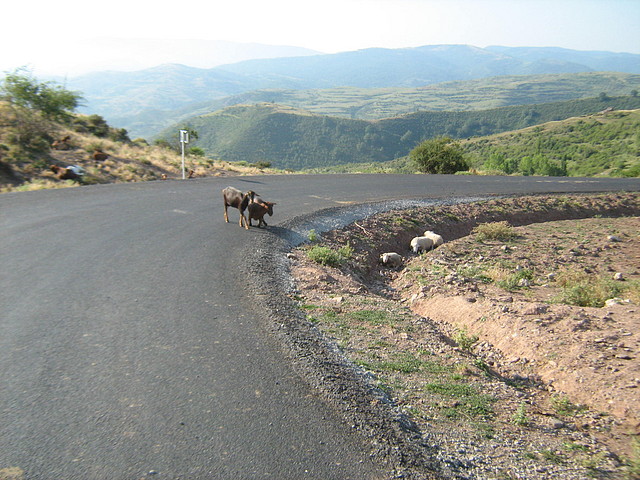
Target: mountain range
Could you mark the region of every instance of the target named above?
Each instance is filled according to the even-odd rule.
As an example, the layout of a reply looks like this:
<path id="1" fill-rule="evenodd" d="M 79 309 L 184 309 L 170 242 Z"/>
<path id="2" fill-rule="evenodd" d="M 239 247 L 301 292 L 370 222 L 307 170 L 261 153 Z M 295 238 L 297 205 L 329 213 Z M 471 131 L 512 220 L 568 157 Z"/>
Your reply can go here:
<path id="1" fill-rule="evenodd" d="M 126 128 L 132 136 L 154 137 L 159 131 L 180 119 L 216 108 L 216 100 L 257 90 L 308 90 L 347 87 L 363 89 L 396 88 L 416 89 L 444 82 L 472 80 L 509 75 L 567 74 L 609 71 L 640 75 L 640 55 L 635 54 L 592 51 L 578 51 L 559 48 L 492 47 L 482 48 L 466 45 L 437 45 L 399 49 L 383 49 L 377 48 L 332 54 L 322 54 L 251 60 L 205 69 L 176 64 L 168 64 L 132 72 L 100 72 L 67 79 L 65 87 L 81 92 L 86 100 L 82 112 L 100 114 L 115 126 Z"/>

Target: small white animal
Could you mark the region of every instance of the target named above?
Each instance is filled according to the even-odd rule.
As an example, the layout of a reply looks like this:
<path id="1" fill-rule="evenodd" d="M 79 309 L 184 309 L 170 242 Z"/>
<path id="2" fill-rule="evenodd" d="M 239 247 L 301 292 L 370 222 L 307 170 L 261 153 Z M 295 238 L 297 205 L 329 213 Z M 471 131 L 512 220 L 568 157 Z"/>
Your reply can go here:
<path id="1" fill-rule="evenodd" d="M 432 239 L 433 243 L 433 248 L 437 247 L 443 244 L 444 242 L 442 236 L 432 231 L 425 231 L 423 235 Z"/>
<path id="2" fill-rule="evenodd" d="M 387 266 L 394 268 L 402 265 L 402 256 L 397 253 L 393 252 L 389 252 L 387 253 L 383 253 L 380 257 L 380 262 Z"/>
<path id="3" fill-rule="evenodd" d="M 434 244 L 432 239 L 428 237 L 424 236 L 415 237 L 411 240 L 410 247 L 411 251 L 416 254 L 422 252 L 427 251 L 432 249 Z"/>

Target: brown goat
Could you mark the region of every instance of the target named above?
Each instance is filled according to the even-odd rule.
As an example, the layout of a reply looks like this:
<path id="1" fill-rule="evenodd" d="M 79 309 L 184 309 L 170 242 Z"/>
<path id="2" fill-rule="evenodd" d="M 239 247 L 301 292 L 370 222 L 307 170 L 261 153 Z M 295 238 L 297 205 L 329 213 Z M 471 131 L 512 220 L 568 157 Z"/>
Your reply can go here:
<path id="1" fill-rule="evenodd" d="M 267 224 L 264 219 L 264 215 L 267 214 L 272 217 L 273 213 L 273 207 L 277 203 L 265 201 L 257 198 L 252 202 L 250 202 L 247 207 L 248 215 L 248 227 L 252 226 L 251 219 L 258 220 L 258 227 L 267 226 Z"/>
<path id="2" fill-rule="evenodd" d="M 96 149 L 92 155 L 92 159 L 96 161 L 103 161 L 108 159 L 109 158 L 109 154 L 103 152 L 103 151 Z"/>
<path id="3" fill-rule="evenodd" d="M 51 165 L 50 168 L 54 173 L 58 179 L 64 180 L 68 179 L 73 180 L 77 180 L 80 178 L 78 174 L 69 168 L 65 168 L 54 165 Z"/>
<path id="4" fill-rule="evenodd" d="M 255 196 L 255 192 L 251 191 L 244 193 L 237 189 L 229 186 L 222 190 L 224 205 L 224 218 L 227 223 L 229 222 L 227 210 L 228 207 L 238 208 L 240 215 L 239 225 L 248 229 L 249 225 L 244 213 L 248 205 L 252 203 Z"/>
<path id="5" fill-rule="evenodd" d="M 67 150 L 71 148 L 70 141 L 71 137 L 68 135 L 58 140 L 55 140 L 51 145 L 53 149 L 58 150 Z"/>

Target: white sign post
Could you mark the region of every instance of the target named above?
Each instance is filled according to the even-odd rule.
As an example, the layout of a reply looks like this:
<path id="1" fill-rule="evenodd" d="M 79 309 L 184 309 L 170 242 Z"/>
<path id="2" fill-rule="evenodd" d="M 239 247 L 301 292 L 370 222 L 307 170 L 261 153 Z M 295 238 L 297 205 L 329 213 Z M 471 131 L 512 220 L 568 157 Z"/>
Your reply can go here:
<path id="1" fill-rule="evenodd" d="M 182 157 L 182 179 L 186 179 L 185 170 L 185 144 L 190 142 L 189 141 L 189 132 L 186 130 L 180 130 L 180 138 Z"/>

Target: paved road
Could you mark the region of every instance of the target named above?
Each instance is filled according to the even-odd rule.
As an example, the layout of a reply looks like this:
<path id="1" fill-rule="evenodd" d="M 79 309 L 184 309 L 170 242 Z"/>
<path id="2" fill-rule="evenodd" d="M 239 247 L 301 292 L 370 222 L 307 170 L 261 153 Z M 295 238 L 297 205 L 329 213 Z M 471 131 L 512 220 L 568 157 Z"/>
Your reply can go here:
<path id="1" fill-rule="evenodd" d="M 372 463 L 362 440 L 295 374 L 267 333 L 264 315 L 251 303 L 251 293 L 238 267 L 255 236 L 269 234 L 255 229 L 248 232 L 223 222 L 220 190 L 229 184 L 245 190 L 252 189 L 278 204 L 271 222 L 275 225 L 299 215 L 352 202 L 367 202 L 403 198 L 424 198 L 513 193 L 640 190 L 640 180 L 586 180 L 432 176 L 299 176 L 249 177 L 102 186 L 0 195 L 2 271 L 0 282 L 0 468 L 20 468 L 28 479 L 202 479 L 223 478 L 246 479 L 349 479 L 388 478 L 381 467 Z"/>

